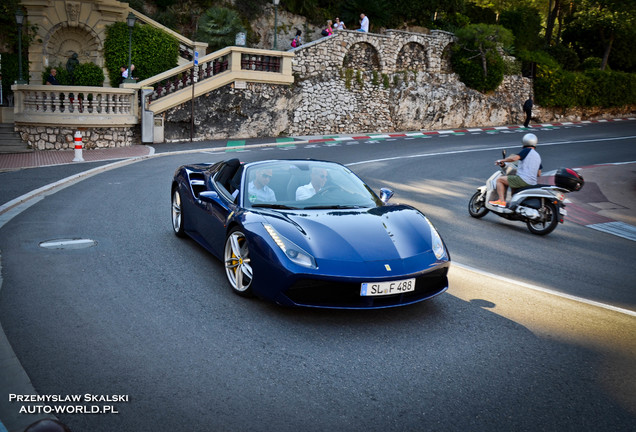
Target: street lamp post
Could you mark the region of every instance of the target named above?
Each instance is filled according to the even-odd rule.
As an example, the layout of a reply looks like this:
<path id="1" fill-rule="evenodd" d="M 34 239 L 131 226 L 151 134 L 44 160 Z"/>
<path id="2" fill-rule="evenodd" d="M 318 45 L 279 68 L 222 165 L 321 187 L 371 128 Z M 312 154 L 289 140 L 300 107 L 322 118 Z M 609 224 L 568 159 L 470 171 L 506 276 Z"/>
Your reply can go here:
<path id="1" fill-rule="evenodd" d="M 15 82 L 18 84 L 28 84 L 23 78 L 22 59 L 22 28 L 24 17 L 24 15 L 21 9 L 18 9 L 15 14 L 16 22 L 18 26 L 18 55 L 19 73 L 18 80 Z"/>
<path id="2" fill-rule="evenodd" d="M 275 29 L 274 40 L 274 44 L 273 46 L 275 51 L 277 48 L 277 11 L 280 0 L 273 0 L 273 2 L 275 6 Z"/>
<path id="3" fill-rule="evenodd" d="M 130 12 L 127 17 L 126 21 L 129 28 L 129 50 L 128 69 L 128 73 L 127 78 L 124 79 L 123 83 L 135 83 L 135 81 L 132 77 L 132 33 L 134 25 L 136 20 L 136 16 L 131 12 Z"/>

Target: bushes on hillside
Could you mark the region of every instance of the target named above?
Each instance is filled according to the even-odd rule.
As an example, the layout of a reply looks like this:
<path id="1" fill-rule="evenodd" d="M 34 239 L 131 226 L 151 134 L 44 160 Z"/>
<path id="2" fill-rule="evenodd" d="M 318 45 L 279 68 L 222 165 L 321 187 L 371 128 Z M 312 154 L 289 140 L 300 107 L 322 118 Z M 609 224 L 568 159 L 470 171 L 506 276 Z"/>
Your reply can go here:
<path id="1" fill-rule="evenodd" d="M 534 84 L 535 97 L 538 104 L 551 107 L 612 107 L 636 104 L 636 74 L 607 70 L 603 71 L 599 69 L 588 69 L 581 72 L 563 70 L 555 60 L 541 62 L 537 62 L 536 73 Z"/>

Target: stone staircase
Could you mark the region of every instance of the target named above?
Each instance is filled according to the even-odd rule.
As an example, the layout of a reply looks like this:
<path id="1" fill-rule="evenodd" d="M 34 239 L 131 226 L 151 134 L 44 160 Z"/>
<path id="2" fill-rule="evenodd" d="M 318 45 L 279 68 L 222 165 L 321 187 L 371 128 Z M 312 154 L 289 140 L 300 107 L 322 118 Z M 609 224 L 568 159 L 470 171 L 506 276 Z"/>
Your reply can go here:
<path id="1" fill-rule="evenodd" d="M 32 152 L 33 150 L 28 148 L 26 143 L 23 142 L 18 134 L 19 133 L 14 132 L 14 123 L 0 123 L 0 153 L 15 153 Z"/>

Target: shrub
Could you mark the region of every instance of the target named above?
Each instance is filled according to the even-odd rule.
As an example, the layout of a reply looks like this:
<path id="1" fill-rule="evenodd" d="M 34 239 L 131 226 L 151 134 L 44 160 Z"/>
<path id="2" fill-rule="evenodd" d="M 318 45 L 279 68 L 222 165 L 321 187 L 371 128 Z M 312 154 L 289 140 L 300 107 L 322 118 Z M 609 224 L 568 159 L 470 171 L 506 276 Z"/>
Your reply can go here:
<path id="1" fill-rule="evenodd" d="M 557 45 L 551 46 L 544 50 L 561 65 L 564 69 L 572 71 L 577 69 L 579 65 L 579 60 L 578 56 L 574 50 L 564 45 Z"/>
<path id="2" fill-rule="evenodd" d="M 179 44 L 177 39 L 161 30 L 148 25 L 135 24 L 132 34 L 132 62 L 135 66 L 134 76 L 140 80 L 151 77 L 176 66 L 179 53 Z M 106 39 L 104 45 L 104 56 L 109 77 L 112 86 L 119 85 L 121 78 L 120 67 L 127 67 L 128 62 L 129 30 L 125 22 L 118 22 L 108 27 L 106 31 Z"/>
<path id="3" fill-rule="evenodd" d="M 534 89 L 537 103 L 544 106 L 563 107 L 585 106 L 604 107 L 610 107 L 636 104 L 636 75 L 622 72 L 604 71 L 597 69 L 590 69 L 583 72 L 566 71 L 559 67 L 545 64 L 537 64 L 537 75 L 534 81 Z"/>
<path id="4" fill-rule="evenodd" d="M 600 69 L 602 65 L 602 59 L 597 57 L 587 57 L 581 64 L 580 69 L 584 71 L 587 70 L 595 69 L 600 70 Z M 607 70 L 607 65 L 606 68 Z"/>
<path id="5" fill-rule="evenodd" d="M 469 87 L 482 92 L 488 92 L 496 89 L 502 83 L 506 66 L 501 56 L 495 50 L 487 54 L 487 68 L 488 72 L 485 77 L 480 58 L 475 58 L 473 54 L 462 50 L 458 47 L 453 48 L 452 63 L 453 69 L 459 76 L 461 81 Z"/>
<path id="6" fill-rule="evenodd" d="M 513 35 L 509 30 L 497 25 L 475 24 L 463 28 L 457 31 L 458 42 L 452 48 L 451 62 L 453 69 L 467 86 L 481 92 L 488 92 L 496 89 L 502 82 L 506 66 L 498 51 L 499 47 L 509 45 L 513 39 Z"/>
<path id="7" fill-rule="evenodd" d="M 100 87 L 103 85 L 105 78 L 103 71 L 100 67 L 93 63 L 84 63 L 77 66 L 74 71 L 75 81 L 75 85 L 80 86 L 95 86 Z"/>

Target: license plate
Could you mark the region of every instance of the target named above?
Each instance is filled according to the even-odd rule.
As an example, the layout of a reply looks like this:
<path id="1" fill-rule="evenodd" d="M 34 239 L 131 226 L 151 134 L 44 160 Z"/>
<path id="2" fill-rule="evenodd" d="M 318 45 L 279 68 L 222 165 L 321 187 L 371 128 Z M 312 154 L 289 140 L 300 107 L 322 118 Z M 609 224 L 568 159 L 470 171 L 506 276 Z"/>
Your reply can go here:
<path id="1" fill-rule="evenodd" d="M 410 279 L 384 282 L 362 283 L 361 286 L 361 296 L 379 296 L 397 294 L 414 291 L 415 289 L 415 278 Z"/>

